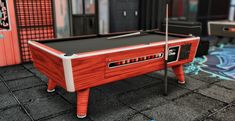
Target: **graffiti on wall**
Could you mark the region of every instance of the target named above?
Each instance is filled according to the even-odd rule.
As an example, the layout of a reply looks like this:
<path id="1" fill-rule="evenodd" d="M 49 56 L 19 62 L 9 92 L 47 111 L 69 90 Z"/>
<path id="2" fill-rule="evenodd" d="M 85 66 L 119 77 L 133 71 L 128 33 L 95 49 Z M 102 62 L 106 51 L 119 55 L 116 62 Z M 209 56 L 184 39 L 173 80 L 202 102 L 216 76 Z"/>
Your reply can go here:
<path id="1" fill-rule="evenodd" d="M 7 0 L 0 0 L 0 30 L 9 30 L 10 28 L 9 18 L 7 4 Z"/>
<path id="2" fill-rule="evenodd" d="M 234 51 L 235 53 L 235 46 L 233 45 L 231 45 L 226 47 L 220 48 L 210 52 L 208 56 L 204 56 L 203 58 L 197 58 L 185 68 L 186 72 L 186 73 L 197 74 L 201 71 L 207 73 L 213 77 L 215 77 L 226 80 L 235 80 L 235 56 Z"/>

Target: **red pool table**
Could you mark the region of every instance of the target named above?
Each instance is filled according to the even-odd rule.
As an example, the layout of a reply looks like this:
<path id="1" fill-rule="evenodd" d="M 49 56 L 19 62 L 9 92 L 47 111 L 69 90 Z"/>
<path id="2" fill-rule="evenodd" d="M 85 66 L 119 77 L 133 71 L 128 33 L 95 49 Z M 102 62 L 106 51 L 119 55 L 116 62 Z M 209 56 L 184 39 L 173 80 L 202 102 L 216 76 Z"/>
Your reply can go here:
<path id="1" fill-rule="evenodd" d="M 104 36 L 106 35 L 67 38 L 63 39 L 57 39 L 41 41 L 29 41 L 29 45 L 33 59 L 34 65 L 35 67 L 49 78 L 48 83 L 48 92 L 54 91 L 55 87 L 59 86 L 70 92 L 77 92 L 77 114 L 78 118 L 84 118 L 87 114 L 87 110 L 89 94 L 89 89 L 93 87 L 128 78 L 148 73 L 159 70 L 164 69 L 164 56 L 165 36 L 163 33 L 153 32 L 133 36 L 114 39 L 107 39 L 110 35 Z M 195 56 L 200 38 L 197 37 L 169 34 L 169 54 L 168 67 L 173 69 L 178 79 L 178 83 L 185 84 L 183 68 L 183 64 L 191 62 Z"/>

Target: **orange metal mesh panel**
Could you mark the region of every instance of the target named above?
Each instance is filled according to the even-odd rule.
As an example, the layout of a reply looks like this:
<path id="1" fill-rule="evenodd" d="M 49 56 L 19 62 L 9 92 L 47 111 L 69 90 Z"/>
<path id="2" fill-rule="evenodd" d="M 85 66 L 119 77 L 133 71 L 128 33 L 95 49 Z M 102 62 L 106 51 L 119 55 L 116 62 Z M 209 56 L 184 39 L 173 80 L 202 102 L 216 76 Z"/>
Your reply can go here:
<path id="1" fill-rule="evenodd" d="M 54 26 L 53 9 L 52 0 L 15 0 L 15 4 L 17 20 L 18 29 L 21 52 L 22 60 L 23 62 L 27 62 L 31 60 L 31 57 L 28 46 L 28 41 L 31 40 L 41 40 L 50 38 L 54 38 Z"/>

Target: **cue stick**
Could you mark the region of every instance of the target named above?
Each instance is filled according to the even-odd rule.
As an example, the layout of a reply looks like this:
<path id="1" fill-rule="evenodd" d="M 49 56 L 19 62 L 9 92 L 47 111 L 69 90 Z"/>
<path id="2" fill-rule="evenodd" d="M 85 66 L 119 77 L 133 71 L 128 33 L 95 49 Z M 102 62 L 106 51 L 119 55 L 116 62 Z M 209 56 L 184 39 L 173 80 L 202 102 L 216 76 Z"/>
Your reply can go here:
<path id="1" fill-rule="evenodd" d="M 165 59 L 164 63 L 165 67 L 164 72 L 165 70 L 164 81 L 164 95 L 167 95 L 168 93 L 168 75 L 167 71 L 168 59 L 168 24 L 169 20 L 168 11 L 168 2 L 166 5 L 166 29 L 165 44 Z"/>
<path id="2" fill-rule="evenodd" d="M 140 32 L 137 32 L 133 33 L 127 34 L 116 36 L 115 36 L 107 38 L 108 39 L 114 39 L 127 37 L 136 35 L 140 35 L 142 33 Z"/>

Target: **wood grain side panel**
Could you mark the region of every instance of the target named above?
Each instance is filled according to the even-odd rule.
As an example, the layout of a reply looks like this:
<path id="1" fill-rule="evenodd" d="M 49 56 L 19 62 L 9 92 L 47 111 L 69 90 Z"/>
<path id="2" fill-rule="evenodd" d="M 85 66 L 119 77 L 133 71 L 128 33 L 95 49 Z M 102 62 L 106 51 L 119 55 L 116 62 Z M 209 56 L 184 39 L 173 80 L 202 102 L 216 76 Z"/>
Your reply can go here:
<path id="1" fill-rule="evenodd" d="M 87 58 L 73 59 L 72 61 L 72 65 L 74 77 L 75 87 L 76 90 L 85 89 L 85 87 L 88 87 L 92 85 L 98 81 L 100 81 L 104 80 L 104 76 L 105 62 L 105 55 L 99 55 L 101 56 L 85 57 Z"/>
<path id="2" fill-rule="evenodd" d="M 159 70 L 164 69 L 164 58 L 159 58 L 161 59 L 152 60 L 144 62 L 136 63 L 137 64 L 132 64 L 115 68 L 108 68 L 106 64 L 106 67 L 105 78 L 111 78 L 117 76 L 115 77 L 120 78 L 122 74 L 123 75 L 127 75 L 124 77 L 131 77 Z M 114 61 L 126 59 L 134 57 L 139 57 L 147 55 L 162 53 L 164 53 L 164 46 L 157 46 L 155 47 L 147 48 L 143 49 L 133 50 L 121 53 L 117 53 L 111 54 L 107 56 L 107 63 Z M 193 61 L 197 48 L 198 41 L 186 41 L 188 42 L 184 42 L 169 44 L 169 47 L 185 45 L 190 44 L 192 45 L 191 48 L 189 56 L 189 58 L 184 60 L 179 61 L 170 63 L 169 62 L 168 67 L 171 67 L 176 65 L 180 65 Z"/>
<path id="3" fill-rule="evenodd" d="M 109 62 L 126 59 L 135 57 L 148 55 L 160 53 L 164 52 L 164 46 L 162 45 L 151 47 L 125 51 L 106 54 L 83 58 L 81 59 L 76 59 L 72 60 L 73 71 L 74 75 L 75 86 L 76 90 L 80 90 L 112 82 L 132 77 L 144 74 L 155 71 L 164 69 L 164 58 L 161 58 L 157 60 L 152 60 L 138 63 L 120 67 L 114 68 L 108 68 L 108 66 Z M 199 42 L 193 40 L 191 41 L 174 43 L 169 45 L 169 47 L 174 46 L 178 46 L 186 44 L 192 44 L 191 51 L 188 59 L 171 63 L 167 67 L 172 67 L 178 65 L 184 64 L 189 62 L 193 60 L 195 55 L 198 43 Z"/>
<path id="4" fill-rule="evenodd" d="M 124 66 L 122 66 L 114 68 L 110 68 L 108 67 L 108 63 L 126 59 L 131 58 L 136 58 L 148 55 L 163 53 L 164 53 L 164 46 L 157 46 L 153 47 L 147 48 L 142 49 L 132 50 L 124 52 L 110 54 L 107 56 L 106 63 L 105 78 L 110 78 L 114 76 L 127 75 L 128 77 L 128 75 L 132 77 L 133 76 L 138 75 L 138 73 L 144 74 L 142 73 L 148 73 L 159 67 L 164 64 L 164 58 L 154 59 L 156 60 L 151 60 L 143 62 L 136 63 Z M 150 68 L 153 67 L 155 68 Z"/>
<path id="5" fill-rule="evenodd" d="M 57 83 L 61 86 L 66 89 L 65 78 L 64 74 L 63 65 L 62 59 L 59 58 L 44 51 L 38 48 L 31 45 L 29 45 L 33 59 L 34 66 L 41 72 L 46 75 L 49 79 L 51 79 Z"/>

